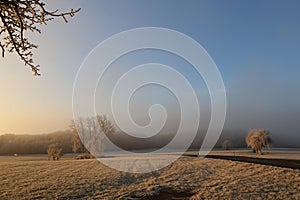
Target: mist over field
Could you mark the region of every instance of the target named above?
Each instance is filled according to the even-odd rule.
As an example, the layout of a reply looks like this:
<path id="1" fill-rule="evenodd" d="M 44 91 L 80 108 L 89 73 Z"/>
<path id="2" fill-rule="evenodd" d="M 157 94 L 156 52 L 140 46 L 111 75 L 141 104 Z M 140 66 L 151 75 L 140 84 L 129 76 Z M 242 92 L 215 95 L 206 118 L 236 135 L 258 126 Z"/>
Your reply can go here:
<path id="1" fill-rule="evenodd" d="M 57 143 L 62 147 L 64 153 L 73 153 L 72 146 L 73 148 L 73 135 L 70 130 L 65 131 L 60 131 L 48 134 L 32 135 L 27 135 L 5 134 L 0 136 L 0 155 L 29 154 L 46 154 L 49 145 Z M 111 142 L 105 141 L 105 151 L 109 152 L 117 150 L 110 144 L 112 143 L 118 146 L 119 148 L 130 151 L 141 150 L 145 150 L 150 152 L 162 148 L 172 140 L 175 134 L 176 133 L 160 134 L 151 138 L 143 139 L 135 138 L 124 133 L 119 132 L 112 134 L 109 138 Z M 216 149 L 223 149 L 222 143 L 228 139 L 231 143 L 231 147 L 236 149 L 241 148 L 243 149 L 247 147 L 245 140 L 248 132 L 244 131 L 229 131 L 223 131 L 218 141 L 214 147 Z M 292 141 L 272 134 L 272 148 L 300 148 L 298 141 Z M 190 147 L 189 150 L 199 150 L 206 132 L 205 130 L 199 132 Z M 180 144 L 175 145 L 169 150 L 180 150 Z"/>

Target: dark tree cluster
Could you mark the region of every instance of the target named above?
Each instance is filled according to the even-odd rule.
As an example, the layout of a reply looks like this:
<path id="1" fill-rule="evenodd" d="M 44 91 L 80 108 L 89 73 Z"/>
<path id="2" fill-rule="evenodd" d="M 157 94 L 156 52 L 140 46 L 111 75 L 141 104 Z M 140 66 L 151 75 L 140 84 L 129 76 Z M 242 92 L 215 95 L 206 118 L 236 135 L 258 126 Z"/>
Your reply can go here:
<path id="1" fill-rule="evenodd" d="M 17 155 L 26 154 L 46 154 L 48 149 L 49 145 L 53 144 L 57 144 L 63 148 L 64 153 L 72 153 L 72 133 L 69 131 L 60 131 L 53 133 L 49 134 L 33 135 L 20 135 L 10 134 L 0 135 L 0 155 L 10 155 L 19 154 Z"/>
<path id="2" fill-rule="evenodd" d="M 35 75 L 40 75 L 40 70 L 39 65 L 35 65 L 32 56 L 32 50 L 38 47 L 37 45 L 31 42 L 25 34 L 27 31 L 41 33 L 41 31 L 38 27 L 38 25 L 47 24 L 47 22 L 57 17 L 61 17 L 67 23 L 67 17 L 73 17 L 80 9 L 75 10 L 71 9 L 69 12 L 49 11 L 45 8 L 45 4 L 40 0 L 0 0 L 0 46 L 2 53 L 2 57 L 4 57 L 6 50 L 11 53 L 16 52 L 25 65 L 29 66 Z"/>

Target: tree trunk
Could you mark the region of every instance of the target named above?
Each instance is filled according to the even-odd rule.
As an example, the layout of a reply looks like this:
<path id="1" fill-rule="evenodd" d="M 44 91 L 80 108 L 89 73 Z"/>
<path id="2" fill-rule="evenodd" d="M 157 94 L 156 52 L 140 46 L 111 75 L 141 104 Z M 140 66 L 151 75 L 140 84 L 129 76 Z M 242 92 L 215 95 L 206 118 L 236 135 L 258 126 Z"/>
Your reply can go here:
<path id="1" fill-rule="evenodd" d="M 257 154 L 262 155 L 263 155 L 262 150 L 263 149 L 259 148 L 258 147 Z"/>

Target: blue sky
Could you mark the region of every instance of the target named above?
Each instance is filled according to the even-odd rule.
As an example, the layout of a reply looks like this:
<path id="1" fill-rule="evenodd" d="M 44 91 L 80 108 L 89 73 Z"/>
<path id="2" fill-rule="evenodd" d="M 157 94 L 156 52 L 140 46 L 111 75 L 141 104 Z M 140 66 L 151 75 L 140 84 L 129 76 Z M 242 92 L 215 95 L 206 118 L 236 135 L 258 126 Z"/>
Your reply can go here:
<path id="1" fill-rule="evenodd" d="M 40 45 L 35 52 L 35 61 L 41 65 L 42 77 L 33 77 L 30 71 L 20 63 L 15 55 L 9 55 L 0 61 L 0 74 L 2 99 L 0 103 L 1 113 L 0 133 L 12 132 L 19 133 L 44 133 L 67 128 L 72 117 L 72 86 L 78 69 L 86 55 L 99 43 L 112 35 L 132 28 L 153 26 L 173 29 L 181 32 L 191 37 L 202 45 L 214 60 L 220 71 L 226 87 L 228 102 L 228 113 L 225 128 L 230 129 L 247 130 L 251 128 L 266 128 L 278 134 L 286 134 L 292 138 L 299 138 L 300 100 L 299 88 L 300 82 L 300 23 L 300 1 L 157 1 L 127 1 L 74 0 L 70 1 L 46 1 L 49 10 L 59 8 L 64 11 L 70 8 L 83 8 L 80 12 L 66 24 L 60 19 L 53 20 L 46 26 L 42 26 L 42 35 L 30 34 L 31 39 Z M 164 60 L 170 64 L 178 63 L 164 56 L 158 55 L 154 58 L 158 61 Z M 198 84 L 194 79 L 192 72 L 188 70 L 184 72 L 194 85 Z M 146 55 L 136 58 L 140 62 L 150 60 Z M 136 62 L 132 58 L 132 65 Z"/>

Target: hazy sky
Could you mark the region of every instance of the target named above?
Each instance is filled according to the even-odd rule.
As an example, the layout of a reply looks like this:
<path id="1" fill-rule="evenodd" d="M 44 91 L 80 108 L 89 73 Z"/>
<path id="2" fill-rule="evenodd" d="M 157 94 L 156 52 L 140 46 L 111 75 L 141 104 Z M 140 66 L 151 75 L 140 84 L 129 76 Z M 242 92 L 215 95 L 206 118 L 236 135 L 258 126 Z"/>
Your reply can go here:
<path id="1" fill-rule="evenodd" d="M 219 69 L 223 78 L 227 92 L 228 106 L 225 128 L 230 129 L 247 130 L 251 128 L 266 128 L 278 134 L 283 134 L 287 137 L 299 139 L 300 99 L 300 36 L 300 5 L 299 1 L 168 1 L 130 1 L 71 0 L 67 1 L 47 1 L 47 6 L 51 11 L 59 7 L 63 11 L 73 8 L 83 8 L 80 12 L 66 24 L 61 19 L 57 19 L 42 27 L 42 34 L 30 34 L 31 39 L 40 46 L 35 52 L 35 62 L 41 65 L 42 77 L 34 77 L 29 68 L 23 66 L 15 54 L 6 54 L 6 58 L 0 58 L 0 90 L 1 94 L 0 109 L 0 133 L 46 133 L 56 130 L 62 130 L 67 128 L 72 117 L 72 88 L 76 73 L 83 60 L 96 45 L 113 34 L 133 28 L 150 26 L 170 28 L 181 32 L 191 37 L 201 44 L 212 57 Z M 162 53 L 151 51 L 143 51 L 118 61 L 123 67 L 121 71 L 135 65 L 152 61 L 161 62 L 171 65 L 175 68 L 182 62 L 166 53 Z M 185 74 L 197 91 L 197 95 L 207 102 L 207 92 L 202 81 L 197 79 L 191 69 L 185 67 L 180 70 Z M 151 87 L 144 97 L 141 92 L 135 96 L 137 109 L 142 112 L 155 98 L 148 97 L 151 92 Z M 166 105 L 170 102 L 175 102 L 173 95 L 164 94 L 169 97 L 162 98 Z M 118 62 L 116 64 L 114 73 L 118 73 Z M 133 109 L 137 116 L 141 113 Z M 204 102 L 203 111 L 207 110 Z M 163 92 L 159 89 L 153 93 Z"/>

